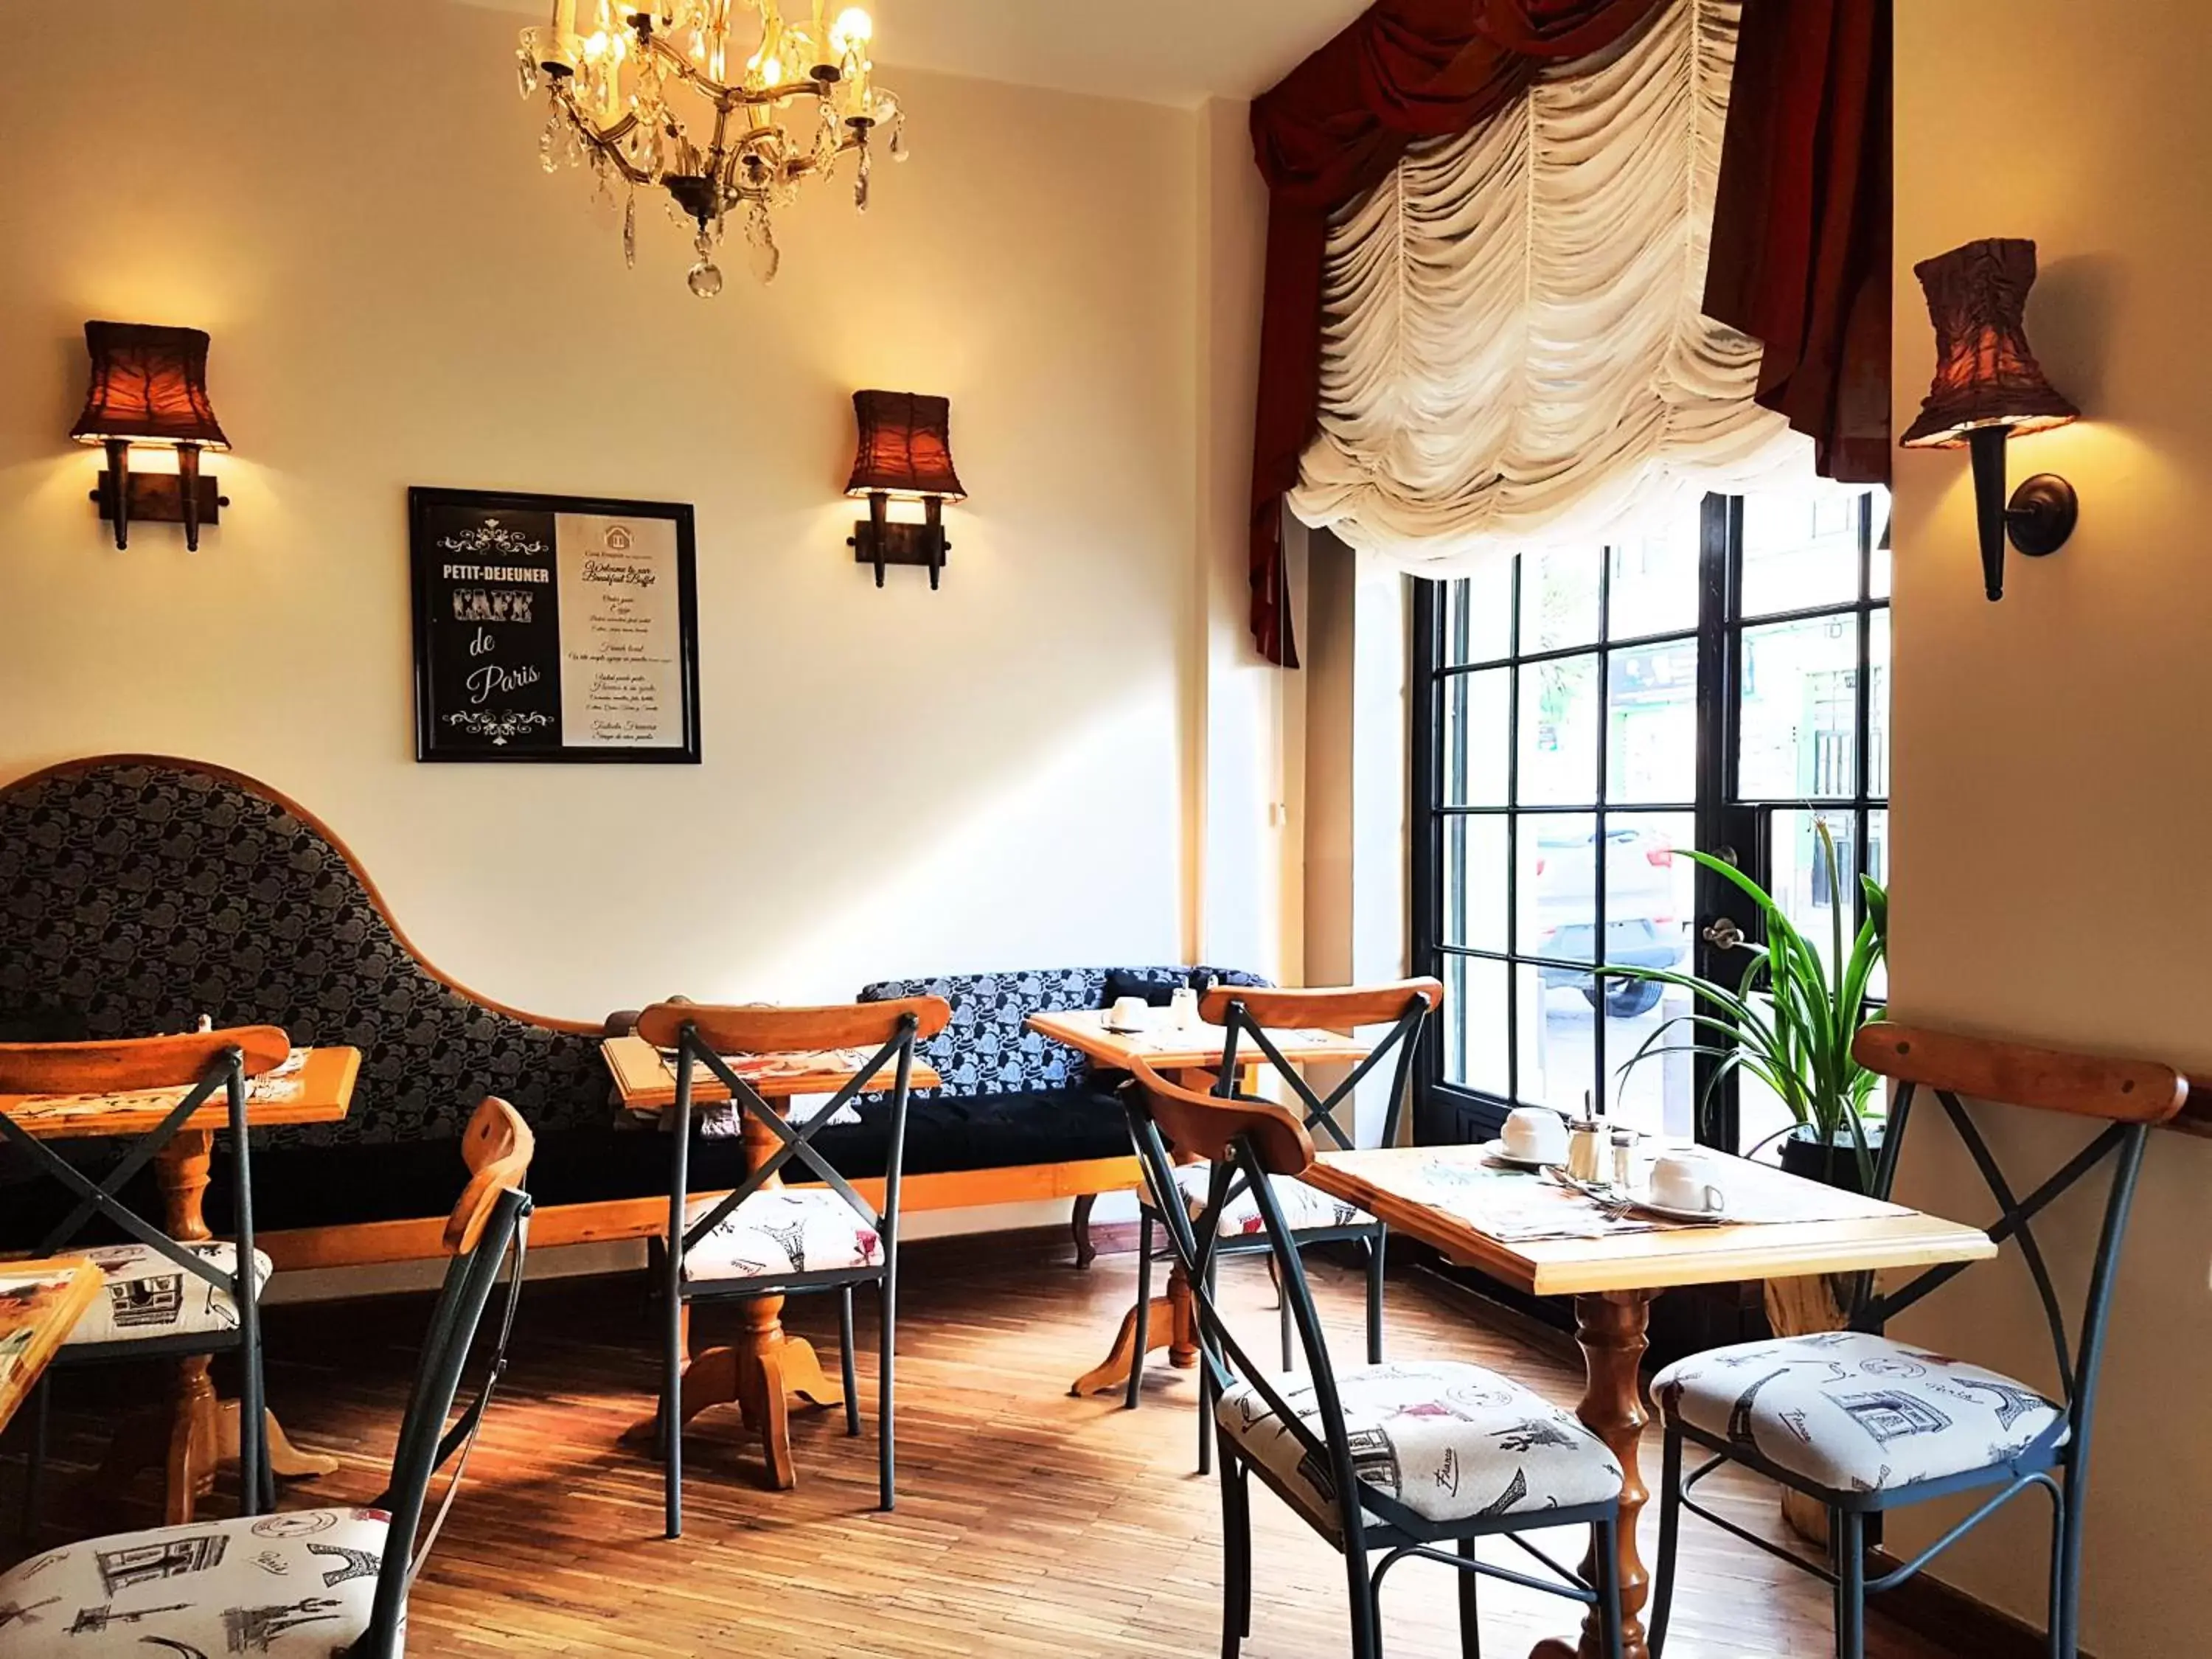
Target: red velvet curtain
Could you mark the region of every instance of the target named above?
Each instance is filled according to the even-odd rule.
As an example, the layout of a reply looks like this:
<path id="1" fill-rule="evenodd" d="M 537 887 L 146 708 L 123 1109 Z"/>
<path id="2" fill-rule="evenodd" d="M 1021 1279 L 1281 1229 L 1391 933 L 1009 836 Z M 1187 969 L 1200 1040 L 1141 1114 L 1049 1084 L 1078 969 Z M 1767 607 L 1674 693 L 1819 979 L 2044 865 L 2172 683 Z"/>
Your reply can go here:
<path id="1" fill-rule="evenodd" d="M 1892 184 L 1891 121 L 1892 0 L 1745 0 L 1718 190 L 1705 313 L 1765 343 L 1758 400 L 1814 440 L 1820 473 L 1844 483 L 1887 483 L 1890 476 L 1889 399 Z"/>
<path id="2" fill-rule="evenodd" d="M 1659 0 L 1382 0 L 1254 104 L 1251 119 L 1256 156 L 1271 192 L 1253 468 L 1249 554 L 1252 631 L 1260 652 L 1271 661 L 1292 668 L 1298 663 L 1286 595 L 1280 534 L 1281 498 L 1297 479 L 1300 457 L 1317 427 L 1323 269 L 1328 216 L 1385 176 L 1413 140 L 1466 131 L 1510 101 L 1546 61 L 1584 56 L 1613 43 L 1652 10 Z"/>

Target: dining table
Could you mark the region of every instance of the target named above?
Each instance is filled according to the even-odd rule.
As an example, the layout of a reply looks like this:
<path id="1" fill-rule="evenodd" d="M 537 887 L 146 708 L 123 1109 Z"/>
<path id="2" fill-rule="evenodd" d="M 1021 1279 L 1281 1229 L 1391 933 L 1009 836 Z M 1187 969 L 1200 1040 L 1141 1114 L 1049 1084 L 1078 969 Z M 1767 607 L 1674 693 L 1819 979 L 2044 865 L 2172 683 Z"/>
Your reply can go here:
<path id="1" fill-rule="evenodd" d="M 1316 1188 L 1356 1203 L 1459 1266 L 1477 1269 L 1528 1295 L 1572 1297 L 1585 1376 L 1577 1415 L 1614 1452 L 1625 1474 L 1617 1547 L 1626 1659 L 1650 1659 L 1642 1616 L 1650 1585 L 1637 1541 L 1637 1519 L 1650 1496 L 1639 1470 L 1640 1440 L 1646 1423 L 1639 1374 L 1652 1301 L 1668 1288 L 1911 1267 L 1990 1258 L 1997 1247 L 1981 1230 L 1802 1179 L 1767 1164 L 1706 1152 L 1707 1179 L 1726 1195 L 1727 1220 L 1681 1220 L 1621 1206 L 1616 1196 L 1566 1184 L 1551 1171 L 1508 1164 L 1492 1146 L 1412 1146 L 1322 1153 L 1302 1177 Z M 1603 1652 L 1594 1610 L 1578 1637 L 1540 1643 L 1531 1659 L 1593 1658 Z"/>
<path id="2" fill-rule="evenodd" d="M 1029 1030 L 1081 1052 L 1098 1071 L 1127 1072 L 1137 1059 L 1183 1087 L 1213 1089 L 1225 1053 L 1225 1028 L 1191 1018 L 1179 1019 L 1172 1009 L 1151 1009 L 1133 1025 L 1123 1025 L 1110 1009 L 1042 1011 L 1027 1019 Z M 1199 1353 L 1195 1315 L 1188 1279 L 1178 1259 L 1170 1265 L 1165 1294 L 1152 1299 L 1145 1324 L 1147 1350 L 1166 1346 L 1172 1367 L 1194 1368 Z M 1296 1065 L 1358 1064 L 1375 1046 L 1354 1035 L 1323 1030 L 1270 1030 L 1267 1036 L 1286 1063 Z M 1123 1388 L 1136 1361 L 1137 1308 L 1126 1315 L 1105 1359 L 1075 1380 L 1068 1392 L 1076 1397 Z M 1256 1088 L 1271 1062 L 1249 1051 L 1239 1058 L 1247 1088 Z"/>
<path id="3" fill-rule="evenodd" d="M 788 1398 L 795 1394 L 817 1407 L 840 1407 L 845 1400 L 842 1384 L 825 1371 L 811 1343 L 784 1330 L 780 1316 L 787 1298 L 779 1295 L 749 1298 L 739 1305 L 740 1327 L 732 1343 L 691 1354 L 690 1304 L 682 1316 L 684 1365 L 680 1413 L 684 1423 L 711 1405 L 736 1402 L 745 1426 L 762 1437 L 769 1484 L 781 1491 L 796 1486 L 796 1472 L 789 1440 Z M 769 1109 L 787 1118 L 801 1097 L 834 1095 L 862 1073 L 874 1050 L 843 1049 L 724 1056 L 733 1073 Z M 601 1049 L 623 1110 L 655 1122 L 676 1103 L 675 1058 L 633 1034 L 606 1039 Z M 744 1113 L 738 1125 L 747 1174 L 759 1171 L 785 1143 L 753 1113 Z M 693 1078 L 694 1111 L 708 1119 L 716 1105 L 729 1107 L 731 1091 L 702 1066 Z M 937 1088 L 942 1080 L 933 1069 L 916 1060 L 910 1066 L 910 1089 Z M 855 1180 L 854 1188 L 879 1204 L 881 1181 Z M 890 1089 L 896 1062 L 886 1061 L 869 1080 Z M 648 1421 L 631 1431 L 636 1439 L 658 1435 L 658 1421 Z M 780 1171 L 763 1182 L 761 1190 L 776 1190 L 785 1184 Z M 718 1201 L 722 1194 L 693 1194 L 696 1200 Z"/>
<path id="4" fill-rule="evenodd" d="M 64 1257 L 0 1261 L 0 1430 L 3 1430 L 30 1393 L 84 1312 L 96 1302 L 105 1281 L 98 1266 L 85 1257 Z"/>
<path id="5" fill-rule="evenodd" d="M 210 1490 L 217 1468 L 239 1455 L 239 1402 L 219 1399 L 211 1378 L 211 1356 L 201 1353 L 177 1359 L 169 1407 L 127 1418 L 117 1425 L 99 1479 L 105 1491 L 119 1493 L 145 1467 L 164 1469 L 164 1525 L 189 1523 L 198 1500 Z M 296 1048 L 280 1068 L 247 1080 L 246 1112 L 249 1127 L 263 1128 L 335 1122 L 346 1117 L 358 1077 L 361 1051 L 349 1046 Z M 0 1096 L 0 1113 L 41 1139 L 135 1139 L 154 1132 L 191 1091 L 175 1087 L 118 1093 Z M 203 1213 L 216 1133 L 228 1127 L 228 1103 L 219 1090 L 185 1121 L 158 1153 L 154 1164 L 164 1207 L 164 1231 L 182 1243 L 205 1242 L 214 1237 Z M 334 1474 L 338 1459 L 303 1450 L 289 1440 L 272 1411 L 267 1418 L 270 1468 L 279 1476 L 296 1480 Z"/>

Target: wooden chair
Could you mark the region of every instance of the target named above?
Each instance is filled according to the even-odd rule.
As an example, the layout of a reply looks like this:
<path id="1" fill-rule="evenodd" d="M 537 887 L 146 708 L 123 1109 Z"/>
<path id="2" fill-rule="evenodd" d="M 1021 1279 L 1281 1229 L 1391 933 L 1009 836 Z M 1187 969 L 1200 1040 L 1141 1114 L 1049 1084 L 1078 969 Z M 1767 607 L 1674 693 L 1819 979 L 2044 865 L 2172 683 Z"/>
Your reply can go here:
<path id="1" fill-rule="evenodd" d="M 1622 1620 L 1613 1564 L 1623 1471 L 1605 1444 L 1571 1413 L 1507 1378 L 1470 1364 L 1440 1361 L 1334 1366 L 1281 1198 L 1282 1182 L 1311 1166 L 1314 1146 L 1299 1115 L 1274 1103 L 1203 1094 L 1177 1087 L 1139 1063 L 1124 1095 L 1140 1156 L 1163 1188 L 1175 1179 L 1170 1147 L 1210 1160 L 1206 1201 L 1195 1217 L 1170 1207 L 1162 1220 L 1194 1290 L 1202 1364 L 1218 1398 L 1212 1425 L 1219 1455 L 1225 1553 L 1223 1656 L 1233 1659 L 1249 1632 L 1254 1588 L 1248 1480 L 1255 1474 L 1343 1554 L 1348 1579 L 1353 1659 L 1380 1659 L 1379 1586 L 1395 1563 L 1414 1555 L 1457 1567 L 1463 1651 L 1478 1654 L 1478 1579 L 1490 1576 L 1599 1607 L 1608 1659 L 1620 1659 Z M 1231 1332 L 1214 1300 L 1212 1265 L 1226 1242 L 1218 1223 L 1241 1186 L 1259 1216 L 1307 1368 L 1304 1381 L 1279 1389 L 1263 1376 Z M 1520 1537 L 1522 1531 L 1583 1523 L 1594 1528 L 1595 1582 L 1572 1573 Z M 1476 1539 L 1503 1534 L 1549 1570 L 1542 1578 L 1477 1559 Z"/>
<path id="2" fill-rule="evenodd" d="M 286 1032 L 262 1025 L 112 1042 L 0 1044 L 0 1095 L 107 1095 L 181 1088 L 181 1098 L 98 1182 L 9 1115 L 0 1113 L 0 1139 L 14 1144 L 31 1167 L 76 1196 L 76 1205 L 32 1249 L 35 1257 L 64 1251 L 96 1218 L 127 1236 L 128 1242 L 82 1249 L 103 1269 L 106 1295 L 72 1332 L 35 1395 L 22 1509 L 25 1536 L 33 1526 L 52 1377 L 68 1365 L 238 1352 L 241 1368 L 240 1453 L 241 1513 L 251 1516 L 275 1500 L 269 1466 L 258 1295 L 271 1268 L 254 1246 L 246 1079 L 274 1071 L 291 1053 Z M 236 1201 L 234 1243 L 183 1239 L 126 1206 L 118 1195 L 219 1093 L 224 1097 Z"/>
<path id="3" fill-rule="evenodd" d="M 717 1007 L 678 1001 L 658 1004 L 640 1014 L 637 1035 L 675 1056 L 676 1099 L 669 1121 L 672 1153 L 668 1222 L 661 1249 L 665 1327 L 659 1433 L 665 1463 L 666 1536 L 682 1535 L 681 1480 L 688 1311 L 698 1301 L 775 1299 L 738 1364 L 760 1366 L 765 1347 L 783 1340 L 772 1315 L 787 1294 L 836 1290 L 840 1298 L 842 1381 L 848 1434 L 859 1435 L 853 1287 L 871 1282 L 880 1286 L 878 1446 L 880 1508 L 895 1507 L 894 1374 L 899 1195 L 915 1044 L 945 1029 L 951 1010 L 941 999 L 919 998 L 823 1007 Z M 844 1049 L 874 1050 L 848 1083 L 798 1128 L 733 1069 L 725 1056 Z M 753 1158 L 744 1182 L 695 1216 L 688 1184 L 695 1091 L 702 1069 L 727 1089 Z M 895 1069 L 885 1106 L 890 1127 L 883 1206 L 870 1204 L 811 1144 L 814 1137 L 861 1094 L 881 1091 L 878 1079 L 887 1066 Z M 785 1189 L 780 1171 L 796 1158 L 825 1187 Z"/>
<path id="4" fill-rule="evenodd" d="M 1225 1030 L 1214 1093 L 1235 1097 L 1240 1069 L 1265 1058 L 1297 1096 L 1306 1129 L 1348 1149 L 1353 1142 L 1334 1115 L 1368 1077 L 1389 1064 L 1391 1083 L 1381 1144 L 1396 1144 L 1424 1023 L 1442 1004 L 1443 985 L 1431 977 L 1365 988 L 1288 989 L 1216 987 L 1200 998 L 1200 1018 Z M 1276 1199 L 1300 1245 L 1340 1242 L 1364 1245 L 1367 1268 L 1367 1355 L 1370 1364 L 1382 1359 L 1386 1225 L 1355 1206 L 1288 1176 L 1279 1182 Z M 1188 1161 L 1176 1165 L 1173 1187 L 1159 1187 L 1148 1179 L 1139 1194 L 1140 1224 L 1137 1326 L 1125 1404 L 1133 1410 L 1139 1402 L 1147 1345 L 1154 1229 L 1163 1225 L 1159 1194 L 1178 1192 L 1187 1214 L 1194 1217 L 1207 1201 L 1212 1173 L 1204 1163 Z M 1387 1024 L 1389 1029 L 1368 1055 L 1324 1097 L 1279 1053 L 1268 1029 L 1347 1030 Z M 1222 1237 L 1211 1258 L 1267 1253 L 1258 1204 L 1247 1182 L 1236 1182 L 1215 1222 Z M 1201 1371 L 1199 1471 L 1210 1469 L 1210 1384 Z M 1288 1297 L 1280 1297 L 1282 1368 L 1293 1365 L 1293 1324 Z"/>
<path id="5" fill-rule="evenodd" d="M 2058 1383 L 2055 1398 L 2009 1376 L 1881 1336 L 1884 1322 L 1965 1271 L 1966 1262 L 1935 1267 L 1881 1296 L 1865 1285 L 1844 1330 L 1723 1348 L 1677 1363 L 1655 1378 L 1652 1393 L 1665 1420 L 1661 1529 L 1650 1648 L 1661 1653 L 1670 1612 L 1680 1510 L 1685 1509 L 1834 1584 L 1839 1656 L 1862 1659 L 1866 1596 L 1898 1586 L 2014 1498 L 2034 1488 L 2045 1491 L 2054 1507 L 2049 1592 L 2049 1652 L 2067 1659 L 2077 1652 L 2081 1534 L 2095 1397 L 2118 1260 L 2149 1127 L 2173 1117 L 2187 1098 L 2187 1081 L 2166 1066 L 2053 1052 L 1899 1024 L 1876 1024 L 1861 1030 L 1853 1048 L 1859 1063 L 1897 1082 L 1876 1181 L 1876 1196 L 1888 1196 L 1917 1092 L 1932 1091 L 2002 1212 L 1987 1231 L 1999 1243 L 2016 1238 L 2046 1314 Z M 1690 1490 L 1724 1462 L 1740 1462 L 1828 1506 L 1833 1570 L 1807 1562 L 1691 1501 Z M 1961 1097 L 2096 1120 L 2107 1127 L 2023 1199 L 2015 1191 Z M 2101 1231 L 2088 1276 L 2078 1345 L 2070 1348 L 2063 1304 L 2032 1223 L 2049 1205 L 2109 1160 L 2111 1168 Z M 1996 1491 L 1915 1559 L 1869 1582 L 1864 1573 L 1865 1517 L 1928 1500 L 1995 1487 Z M 1681 1468 L 1686 1441 L 1714 1455 L 1685 1479 Z"/>
<path id="6" fill-rule="evenodd" d="M 471 1177 L 444 1230 L 450 1261 L 401 1425 L 388 1487 L 370 1507 L 313 1510 L 155 1529 L 76 1543 L 31 1559 L 0 1577 L 0 1606 L 37 1612 L 0 1626 L 0 1659 L 75 1659 L 107 1646 L 197 1655 L 305 1650 L 363 1659 L 398 1659 L 403 1650 L 408 1591 L 453 1502 L 493 1392 L 501 1378 L 523 1277 L 531 1201 L 523 1187 L 533 1147 L 530 1129 L 506 1102 L 487 1098 L 473 1115 L 461 1147 Z M 498 1335 L 477 1397 L 447 1425 L 472 1344 L 504 1263 L 513 1261 Z M 431 1479 L 450 1462 L 454 1469 L 435 1513 L 422 1525 Z"/>

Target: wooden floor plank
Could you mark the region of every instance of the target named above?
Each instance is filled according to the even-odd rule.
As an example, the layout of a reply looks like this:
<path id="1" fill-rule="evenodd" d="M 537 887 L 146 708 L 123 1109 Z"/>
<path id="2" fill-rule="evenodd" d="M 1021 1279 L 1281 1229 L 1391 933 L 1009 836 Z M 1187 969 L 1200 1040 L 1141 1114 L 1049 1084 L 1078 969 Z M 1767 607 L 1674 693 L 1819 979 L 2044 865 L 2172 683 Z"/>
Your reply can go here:
<path id="1" fill-rule="evenodd" d="M 686 1537 L 661 1540 L 659 1469 L 632 1431 L 650 1410 L 656 1342 L 641 1284 L 616 1279 L 533 1285 L 526 1297 L 509 1382 L 470 1468 L 470 1484 L 414 1594 L 410 1651 L 444 1656 L 840 1656 L 842 1659 L 1196 1659 L 1218 1652 L 1218 1488 L 1195 1474 L 1194 1376 L 1164 1367 L 1148 1376 L 1144 1408 L 1066 1396 L 1067 1382 L 1099 1358 L 1134 1290 L 1132 1258 L 1105 1255 L 1086 1273 L 1036 1249 L 935 1241 L 909 1247 L 902 1291 L 899 1510 L 875 1513 L 872 1308 L 861 1316 L 864 1436 L 848 1439 L 840 1413 L 794 1410 L 795 1492 L 763 1490 L 758 1455 L 730 1407 L 705 1413 L 687 1439 Z M 339 1474 L 287 1492 L 287 1507 L 368 1499 L 381 1486 L 427 1305 L 406 1297 L 386 1303 L 274 1308 L 267 1316 L 271 1398 L 296 1439 L 342 1457 Z M 1692 1521 L 1669 1659 L 1743 1659 L 1832 1651 L 1826 1589 Z M 1264 1489 L 1255 1486 L 1256 1597 L 1250 1659 L 1335 1659 L 1346 1650 L 1345 1593 L 1339 1559 Z M 1397 1273 L 1390 1288 L 1389 1340 L 1394 1356 L 1461 1358 L 1494 1366 L 1567 1403 L 1577 1391 L 1573 1357 L 1484 1318 L 1418 1273 Z M 140 1368 L 61 1379 L 43 1543 L 148 1522 L 91 1490 L 91 1476 L 115 1407 L 159 1386 L 158 1371 Z M 1416 1560 L 1393 1571 L 1383 1596 L 1392 1659 L 1457 1659 L 1451 1571 Z M 1486 1652 L 1511 1656 L 1573 1625 L 1578 1608 L 1509 1586 L 1484 1584 Z M 1229 1265 L 1224 1290 L 1258 1353 L 1273 1351 L 1274 1312 L 1265 1272 L 1249 1261 Z M 1340 1353 L 1361 1350 L 1358 1279 L 1322 1262 L 1313 1273 Z M 1735 1518 L 1771 1530 L 1772 1492 L 1738 1475 L 1706 1486 Z M 1868 1650 L 1875 1659 L 1941 1659 L 1938 1650 L 1876 1617 Z M 835 1304 L 817 1297 L 787 1310 L 793 1328 L 835 1353 Z M 1540 1541 L 1573 1556 L 1580 1536 L 1558 1532 Z"/>

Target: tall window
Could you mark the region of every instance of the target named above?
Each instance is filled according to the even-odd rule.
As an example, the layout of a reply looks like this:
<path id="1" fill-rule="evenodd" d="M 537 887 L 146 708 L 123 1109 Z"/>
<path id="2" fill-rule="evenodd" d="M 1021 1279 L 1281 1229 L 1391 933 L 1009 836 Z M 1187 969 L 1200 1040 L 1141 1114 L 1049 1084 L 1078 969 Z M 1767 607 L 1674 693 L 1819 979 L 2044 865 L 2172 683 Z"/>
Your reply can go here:
<path id="1" fill-rule="evenodd" d="M 1448 988 L 1418 1120 L 1423 1139 L 1458 1139 L 1489 1133 L 1512 1104 L 1596 1105 L 1639 1127 L 1747 1147 L 1788 1121 L 1778 1101 L 1726 1085 L 1706 1093 L 1711 1061 L 1691 1054 L 1686 1027 L 1662 1028 L 1692 1006 L 1686 992 L 1598 971 L 1603 964 L 1710 970 L 1723 965 L 1703 931 L 1723 915 L 1747 922 L 1725 886 L 1673 851 L 1723 848 L 1775 890 L 1811 939 L 1826 940 L 1830 908 L 1840 902 L 1853 928 L 1862 910 L 1857 868 L 1885 877 L 1887 770 L 1888 562 L 1876 542 L 1887 504 L 1869 494 L 1717 498 L 1625 545 L 1517 557 L 1472 579 L 1420 586 L 1415 661 L 1425 682 L 1414 722 L 1416 952 Z M 1835 890 L 1820 856 L 1816 821 L 1830 829 L 1842 864 Z"/>

